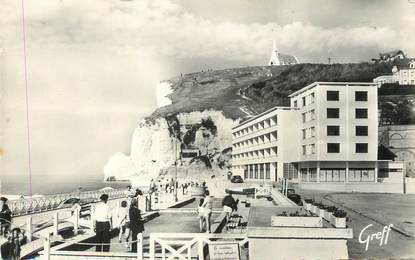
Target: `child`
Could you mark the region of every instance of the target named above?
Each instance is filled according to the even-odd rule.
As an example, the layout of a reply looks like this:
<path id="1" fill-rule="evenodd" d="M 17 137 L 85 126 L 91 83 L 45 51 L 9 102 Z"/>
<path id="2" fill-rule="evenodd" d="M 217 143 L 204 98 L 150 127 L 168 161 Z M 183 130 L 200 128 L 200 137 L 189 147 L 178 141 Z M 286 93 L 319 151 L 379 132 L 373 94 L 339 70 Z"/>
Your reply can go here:
<path id="1" fill-rule="evenodd" d="M 121 203 L 121 207 L 118 212 L 118 220 L 119 234 L 118 239 L 121 244 L 122 240 L 122 235 L 125 234 L 125 245 L 127 248 L 129 247 L 128 242 L 130 233 L 129 226 L 129 210 L 127 207 L 127 201 L 122 201 Z"/>

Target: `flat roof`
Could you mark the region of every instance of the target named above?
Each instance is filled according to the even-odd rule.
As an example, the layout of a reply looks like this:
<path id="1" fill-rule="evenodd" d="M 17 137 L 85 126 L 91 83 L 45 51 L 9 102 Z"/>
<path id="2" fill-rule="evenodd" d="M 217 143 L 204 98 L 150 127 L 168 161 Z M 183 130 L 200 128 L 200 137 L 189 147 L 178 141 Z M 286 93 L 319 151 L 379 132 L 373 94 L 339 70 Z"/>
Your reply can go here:
<path id="1" fill-rule="evenodd" d="M 291 97 L 296 96 L 318 85 L 330 85 L 335 86 L 342 85 L 346 85 L 365 86 L 375 86 L 379 85 L 377 83 L 369 82 L 319 82 L 319 81 L 308 85 L 305 87 L 289 95 L 288 97 Z"/>
<path id="2" fill-rule="evenodd" d="M 298 110 L 298 108 L 291 107 L 287 107 L 278 106 L 271 108 L 257 115 L 256 116 L 244 121 L 238 125 L 232 128 L 233 129 L 237 128 L 248 123 L 257 119 L 264 115 L 279 109 L 282 110 Z"/>

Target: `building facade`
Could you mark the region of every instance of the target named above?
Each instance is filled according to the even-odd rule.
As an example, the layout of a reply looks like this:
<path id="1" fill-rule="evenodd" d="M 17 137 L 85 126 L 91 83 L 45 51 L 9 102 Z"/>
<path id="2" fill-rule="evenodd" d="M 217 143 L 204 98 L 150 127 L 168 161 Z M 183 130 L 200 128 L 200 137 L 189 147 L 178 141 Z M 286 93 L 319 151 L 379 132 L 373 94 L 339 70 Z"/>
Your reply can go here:
<path id="1" fill-rule="evenodd" d="M 406 175 L 409 177 L 415 177 L 415 125 L 386 125 L 379 127 L 379 143 L 383 145 L 394 153 L 399 161 L 403 161 L 405 163 Z"/>
<path id="2" fill-rule="evenodd" d="M 398 163 L 392 164 L 387 161 L 378 161 L 378 112 L 377 83 L 361 83 L 315 82 L 290 95 L 290 108 L 275 108 L 265 112 L 241 124 L 233 129 L 234 138 L 233 147 L 233 165 L 235 173 L 240 173 L 247 180 L 256 180 L 255 175 L 257 163 L 269 163 L 276 172 L 264 180 L 277 180 L 281 178 L 287 178 L 298 182 L 306 188 L 313 188 L 317 187 L 327 189 L 335 187 L 339 190 L 347 190 L 354 186 L 356 191 L 365 187 L 357 184 L 375 184 L 383 182 L 382 178 L 397 177 L 401 181 L 402 169 Z M 263 161 L 262 152 L 256 153 L 257 149 L 270 146 L 269 139 L 261 137 L 268 133 L 267 128 L 254 127 L 258 123 L 273 117 L 278 118 L 277 123 L 272 130 L 278 132 L 277 138 L 271 147 L 277 147 L 277 154 Z M 393 177 L 386 173 L 390 167 L 398 169 L 393 171 Z M 255 141 L 258 136 L 260 141 Z M 251 172 L 255 173 L 252 178 Z"/>
<path id="3" fill-rule="evenodd" d="M 232 161 L 233 173 L 240 175 L 246 180 L 253 180 L 276 181 L 281 177 L 284 169 L 283 166 L 285 161 L 290 161 L 296 157 L 298 143 L 299 133 L 286 127 L 289 124 L 295 124 L 299 122 L 299 116 L 298 109 L 286 107 L 275 107 L 255 117 L 248 120 L 233 128 L 233 138 Z"/>
<path id="4" fill-rule="evenodd" d="M 415 85 L 415 59 L 405 59 L 407 58 L 403 59 L 395 60 L 394 63 L 395 65 L 393 66 L 392 73 L 394 75 L 384 75 L 377 77 L 372 81 L 375 83 L 377 83 L 381 85 L 383 84 L 392 83 L 396 83 L 400 85 Z"/>
<path id="5" fill-rule="evenodd" d="M 298 64 L 299 62 L 296 56 L 287 54 L 280 53 L 276 46 L 276 42 L 274 40 L 273 47 L 268 65 L 271 66 L 291 65 Z"/>

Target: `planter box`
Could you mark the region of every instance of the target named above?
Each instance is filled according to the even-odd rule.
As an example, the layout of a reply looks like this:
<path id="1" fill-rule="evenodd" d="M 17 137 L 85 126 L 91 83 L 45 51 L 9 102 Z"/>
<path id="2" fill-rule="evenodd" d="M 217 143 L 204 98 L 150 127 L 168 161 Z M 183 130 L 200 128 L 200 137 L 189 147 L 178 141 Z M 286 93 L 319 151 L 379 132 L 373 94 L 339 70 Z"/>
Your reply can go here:
<path id="1" fill-rule="evenodd" d="M 326 221 L 330 222 L 332 217 L 332 214 L 334 213 L 326 211 L 324 213 L 324 217 L 323 217 Z"/>
<path id="2" fill-rule="evenodd" d="M 333 216 L 332 215 L 330 223 L 337 228 L 345 228 L 346 226 L 346 218 L 337 218 Z"/>
<path id="3" fill-rule="evenodd" d="M 271 219 L 271 226 L 286 227 L 321 227 L 323 226 L 322 219 L 321 217 L 313 217 L 285 216 L 272 216 Z"/>

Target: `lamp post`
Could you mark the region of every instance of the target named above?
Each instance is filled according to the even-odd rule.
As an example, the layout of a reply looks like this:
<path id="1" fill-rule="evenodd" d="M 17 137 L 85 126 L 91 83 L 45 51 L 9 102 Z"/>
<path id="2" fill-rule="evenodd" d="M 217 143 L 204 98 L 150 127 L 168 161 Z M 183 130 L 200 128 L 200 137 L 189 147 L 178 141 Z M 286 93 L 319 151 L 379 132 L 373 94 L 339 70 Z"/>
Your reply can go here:
<path id="1" fill-rule="evenodd" d="M 176 203 L 178 201 L 177 194 L 177 159 L 178 161 L 177 154 L 177 142 L 178 140 L 176 135 L 175 146 L 175 170 L 174 187 L 174 198 Z"/>

